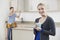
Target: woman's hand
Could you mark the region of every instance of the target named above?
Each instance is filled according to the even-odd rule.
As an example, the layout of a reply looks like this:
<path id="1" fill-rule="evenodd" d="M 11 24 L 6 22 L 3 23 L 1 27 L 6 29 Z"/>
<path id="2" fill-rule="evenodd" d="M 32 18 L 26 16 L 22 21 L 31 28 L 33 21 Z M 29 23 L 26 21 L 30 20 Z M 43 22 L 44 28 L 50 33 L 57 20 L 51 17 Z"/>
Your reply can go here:
<path id="1" fill-rule="evenodd" d="M 36 30 L 39 31 L 42 29 L 39 27 L 35 27 Z"/>

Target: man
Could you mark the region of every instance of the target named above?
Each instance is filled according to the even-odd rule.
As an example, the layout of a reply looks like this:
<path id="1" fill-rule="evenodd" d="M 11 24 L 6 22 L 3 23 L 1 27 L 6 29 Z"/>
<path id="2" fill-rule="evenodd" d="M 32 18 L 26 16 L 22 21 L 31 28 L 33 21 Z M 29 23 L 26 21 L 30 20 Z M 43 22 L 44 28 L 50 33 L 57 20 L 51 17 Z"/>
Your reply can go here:
<path id="1" fill-rule="evenodd" d="M 15 21 L 15 17 L 19 18 L 20 17 L 20 13 L 19 16 L 17 16 L 15 11 L 14 8 L 15 7 L 10 7 L 9 20 L 8 18 L 7 29 L 8 33 L 7 31 L 7 36 L 8 40 L 12 40 L 12 28 L 16 27 L 17 26 Z"/>

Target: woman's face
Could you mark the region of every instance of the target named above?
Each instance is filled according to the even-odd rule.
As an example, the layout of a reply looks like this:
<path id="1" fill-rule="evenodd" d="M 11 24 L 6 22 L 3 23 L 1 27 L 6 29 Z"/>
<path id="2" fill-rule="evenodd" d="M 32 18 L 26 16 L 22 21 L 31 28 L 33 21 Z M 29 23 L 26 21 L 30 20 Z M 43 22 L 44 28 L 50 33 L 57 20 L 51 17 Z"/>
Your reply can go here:
<path id="1" fill-rule="evenodd" d="M 41 6 L 38 6 L 38 11 L 41 16 L 45 16 L 45 7 L 43 5 L 39 5 Z"/>

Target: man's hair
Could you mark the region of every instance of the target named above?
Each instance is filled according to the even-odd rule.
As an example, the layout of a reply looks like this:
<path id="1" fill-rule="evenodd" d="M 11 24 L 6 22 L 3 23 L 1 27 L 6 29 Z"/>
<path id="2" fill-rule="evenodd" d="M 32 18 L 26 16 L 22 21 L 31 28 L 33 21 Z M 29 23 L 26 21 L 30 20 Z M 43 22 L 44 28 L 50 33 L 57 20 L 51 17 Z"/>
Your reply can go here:
<path id="1" fill-rule="evenodd" d="M 37 7 L 41 5 L 41 6 L 45 6 L 44 5 L 43 3 L 39 3 L 37 6 Z"/>
<path id="2" fill-rule="evenodd" d="M 15 7 L 10 7 L 10 10 L 14 8 Z"/>

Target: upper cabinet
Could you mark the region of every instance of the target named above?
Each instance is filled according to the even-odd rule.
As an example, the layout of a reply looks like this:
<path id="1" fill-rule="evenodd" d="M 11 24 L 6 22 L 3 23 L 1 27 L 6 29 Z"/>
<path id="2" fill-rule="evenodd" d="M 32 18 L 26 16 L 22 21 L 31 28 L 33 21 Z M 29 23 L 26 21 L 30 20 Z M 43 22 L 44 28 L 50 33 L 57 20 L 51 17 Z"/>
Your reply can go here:
<path id="1" fill-rule="evenodd" d="M 56 11 L 60 10 L 60 5 L 59 7 L 60 1 L 58 0 L 11 0 L 10 4 L 12 4 L 9 6 L 13 6 L 16 10 L 21 11 L 19 10 L 26 11 L 37 11 L 37 5 L 40 3 L 44 3 L 46 6 L 46 10 L 49 11 Z"/>

